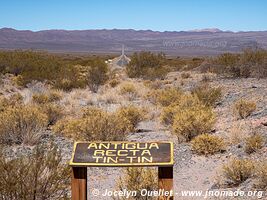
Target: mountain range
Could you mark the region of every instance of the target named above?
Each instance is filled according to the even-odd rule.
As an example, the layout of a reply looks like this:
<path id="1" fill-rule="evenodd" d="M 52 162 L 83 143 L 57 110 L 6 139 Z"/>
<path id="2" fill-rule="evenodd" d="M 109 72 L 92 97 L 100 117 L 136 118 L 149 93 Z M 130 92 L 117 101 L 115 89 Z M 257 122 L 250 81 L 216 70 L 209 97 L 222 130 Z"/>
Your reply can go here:
<path id="1" fill-rule="evenodd" d="M 77 53 L 94 53 L 92 54 L 112 53 L 116 54 L 121 52 L 122 45 L 124 45 L 126 54 L 129 54 L 136 51 L 142 51 L 163 52 L 168 55 L 179 56 L 195 56 L 214 55 L 226 52 L 239 52 L 246 48 L 262 48 L 267 49 L 267 31 L 254 31 L 240 32 L 222 31 L 216 28 L 210 29 L 205 29 L 186 31 L 167 31 L 163 32 L 147 30 L 119 29 L 115 29 L 109 30 L 105 29 L 97 30 L 45 30 L 39 31 L 21 30 L 17 30 L 9 28 L 2 28 L 0 31 L 0 49 L 4 50 L 23 49 L 42 50 L 54 52 Z"/>

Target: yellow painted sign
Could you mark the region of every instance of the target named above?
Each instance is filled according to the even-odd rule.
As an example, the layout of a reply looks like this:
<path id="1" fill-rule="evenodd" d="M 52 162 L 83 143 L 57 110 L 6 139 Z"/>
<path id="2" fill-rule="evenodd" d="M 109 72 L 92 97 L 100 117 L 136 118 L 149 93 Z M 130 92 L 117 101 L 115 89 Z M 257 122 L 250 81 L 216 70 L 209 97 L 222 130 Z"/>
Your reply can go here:
<path id="1" fill-rule="evenodd" d="M 74 144 L 74 148 L 72 157 L 70 163 L 71 166 L 173 166 L 173 142 L 119 142 L 77 142 Z"/>

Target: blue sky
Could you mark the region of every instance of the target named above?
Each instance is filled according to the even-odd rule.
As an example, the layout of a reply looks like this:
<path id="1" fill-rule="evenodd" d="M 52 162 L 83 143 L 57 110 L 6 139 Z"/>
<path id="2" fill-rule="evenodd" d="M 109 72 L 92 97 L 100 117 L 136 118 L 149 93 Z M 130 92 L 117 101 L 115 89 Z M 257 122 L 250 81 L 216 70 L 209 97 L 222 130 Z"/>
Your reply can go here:
<path id="1" fill-rule="evenodd" d="M 122 0 L 28 0 L 0 0 L 0 28 L 7 27 L 23 30 L 29 29 L 30 30 L 59 29 L 77 30 L 90 29 L 111 29 L 115 28 L 122 29 L 129 29 L 146 30 L 148 29 L 162 31 L 176 31 L 209 28 L 215 27 L 224 30 L 240 31 L 259 30 L 267 30 L 267 1 L 263 0 L 182 0 Z"/>

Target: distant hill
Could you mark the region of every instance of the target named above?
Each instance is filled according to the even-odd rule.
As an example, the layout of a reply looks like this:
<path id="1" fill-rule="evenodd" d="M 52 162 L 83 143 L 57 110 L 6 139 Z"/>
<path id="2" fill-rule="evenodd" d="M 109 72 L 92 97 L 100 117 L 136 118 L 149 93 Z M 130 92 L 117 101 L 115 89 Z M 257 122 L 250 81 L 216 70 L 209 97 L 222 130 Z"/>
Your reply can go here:
<path id="1" fill-rule="evenodd" d="M 102 53 L 120 53 L 121 49 L 121 44 L 125 45 L 126 54 L 143 50 L 157 52 L 163 52 L 170 55 L 174 55 L 178 56 L 183 55 L 193 56 L 198 55 L 212 55 L 224 52 L 238 52 L 245 48 L 253 47 L 252 48 L 258 47 L 267 49 L 267 31 L 234 32 L 226 31 L 225 32 L 218 29 L 207 29 L 187 31 L 182 31 L 178 32 L 174 31 L 167 31 L 163 32 L 147 30 L 136 30 L 128 29 L 122 30 L 118 29 L 106 30 L 107 29 L 99 30 L 46 30 L 33 32 L 28 30 L 16 30 L 8 28 L 2 28 L 0 31 L 0 49 L 25 49 L 44 50 L 56 52 Z"/>

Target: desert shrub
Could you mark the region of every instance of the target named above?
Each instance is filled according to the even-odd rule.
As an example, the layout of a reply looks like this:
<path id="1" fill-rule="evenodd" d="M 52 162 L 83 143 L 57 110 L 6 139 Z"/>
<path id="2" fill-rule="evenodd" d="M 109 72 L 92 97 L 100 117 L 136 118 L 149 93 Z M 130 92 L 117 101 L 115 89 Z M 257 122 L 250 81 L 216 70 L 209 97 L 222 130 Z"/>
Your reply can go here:
<path id="1" fill-rule="evenodd" d="M 7 98 L 3 96 L 0 96 L 0 112 L 3 111 L 9 107 L 15 107 L 13 106 L 23 105 L 24 101 L 23 103 L 23 98 L 21 94 L 17 93 L 11 95 Z"/>
<path id="2" fill-rule="evenodd" d="M 65 91 L 69 91 L 73 89 L 74 88 L 85 88 L 87 84 L 86 75 L 87 75 L 88 67 L 77 65 L 67 65 L 63 67 L 62 66 L 58 73 L 59 73 L 52 81 L 53 86 L 57 89 L 61 89 Z"/>
<path id="3" fill-rule="evenodd" d="M 153 80 L 159 78 L 163 78 L 167 74 L 168 70 L 164 65 L 165 57 L 163 54 L 154 54 L 150 52 L 142 52 L 138 53 L 135 53 L 132 55 L 130 63 L 127 65 L 126 69 L 127 73 L 130 78 L 140 78 L 149 79 Z"/>
<path id="4" fill-rule="evenodd" d="M 62 93 L 61 95 L 60 91 L 56 90 L 51 90 L 50 92 L 49 90 L 48 96 L 49 102 L 53 102 L 60 101 L 62 98 Z"/>
<path id="5" fill-rule="evenodd" d="M 138 96 L 138 92 L 135 86 L 131 83 L 123 83 L 120 87 L 120 91 L 118 92 L 122 95 L 125 95 L 131 99 L 129 100 L 136 98 Z"/>
<path id="6" fill-rule="evenodd" d="M 179 110 L 179 107 L 171 105 L 170 106 L 164 107 L 162 110 L 160 117 L 160 119 L 163 124 L 168 126 L 169 125 L 173 124 L 173 122 L 174 116 L 177 111 L 178 108 Z"/>
<path id="7" fill-rule="evenodd" d="M 132 105 L 128 106 L 127 106 L 119 108 L 116 112 L 116 116 L 123 121 L 127 120 L 128 121 L 132 124 L 133 129 L 135 129 L 137 127 L 138 123 L 145 119 L 144 113 L 143 110 L 140 109 Z M 133 131 L 135 130 L 130 130 Z"/>
<path id="8" fill-rule="evenodd" d="M 246 118 L 252 114 L 256 109 L 256 103 L 252 101 L 249 101 L 241 99 L 237 101 L 236 101 L 234 105 L 234 114 L 235 114 L 242 119 Z"/>
<path id="9" fill-rule="evenodd" d="M 150 89 L 154 90 L 161 89 L 163 85 L 163 82 L 160 80 L 155 80 L 153 81 L 149 80 L 145 80 L 144 83 L 144 85 Z"/>
<path id="10" fill-rule="evenodd" d="M 239 60 L 239 55 L 235 54 L 227 53 L 226 53 L 219 55 L 216 59 L 216 63 L 221 65 L 230 67 L 232 66 L 236 66 L 238 64 Z"/>
<path id="11" fill-rule="evenodd" d="M 8 99 L 3 96 L 0 96 L 0 112 L 4 111 L 7 107 L 8 105 L 9 107 L 9 103 Z"/>
<path id="12" fill-rule="evenodd" d="M 120 89 L 120 93 L 123 94 L 136 94 L 137 92 L 136 88 L 135 87 L 132 83 L 125 83 L 121 85 Z"/>
<path id="13" fill-rule="evenodd" d="M 58 105 L 53 103 L 47 103 L 41 106 L 43 113 L 47 115 L 48 121 L 48 125 L 53 125 L 64 116 L 64 112 L 61 106 Z"/>
<path id="14" fill-rule="evenodd" d="M 33 144 L 37 142 L 42 132 L 46 129 L 47 125 L 47 116 L 40 111 L 37 107 L 31 106 L 16 106 L 14 107 L 9 107 L 0 113 L 0 143 L 9 144 L 22 144 L 20 143 L 29 144 Z"/>
<path id="15" fill-rule="evenodd" d="M 24 86 L 33 81 L 45 81 L 51 84 L 56 88 L 61 89 L 68 91 L 74 88 L 83 88 L 88 85 L 94 91 L 107 80 L 108 69 L 102 58 L 98 57 L 92 57 L 88 59 L 80 59 L 80 58 L 72 60 L 64 59 L 63 56 L 56 55 L 50 54 L 44 52 L 24 51 L 0 51 L 0 66 L 2 73 L 10 73 L 15 75 L 16 82 L 20 85 Z"/>
<path id="16" fill-rule="evenodd" d="M 12 107 L 18 105 L 22 105 L 23 103 L 23 98 L 21 94 L 17 93 L 10 95 L 9 97 L 1 96 L 0 97 L 0 112 L 5 110 L 6 109 L 11 106 Z"/>
<path id="17" fill-rule="evenodd" d="M 130 198 L 132 199 L 143 200 L 147 200 L 152 199 L 155 197 L 142 196 L 141 194 L 141 190 L 145 189 L 149 191 L 157 190 L 158 186 L 157 179 L 157 174 L 155 169 L 147 168 L 139 168 L 134 167 L 130 168 L 126 168 L 125 173 L 124 175 L 120 177 L 117 183 L 117 186 L 119 190 L 121 190 L 125 189 L 128 191 L 137 191 L 137 195 Z M 121 197 L 118 199 L 126 199 L 126 197 Z"/>
<path id="18" fill-rule="evenodd" d="M 147 97 L 152 103 L 160 105 L 165 107 L 177 102 L 180 98 L 182 94 L 182 92 L 181 90 L 177 88 L 172 87 L 170 88 L 154 90 L 150 91 L 147 96 Z"/>
<path id="19" fill-rule="evenodd" d="M 262 161 L 258 163 L 257 163 L 256 167 L 255 165 L 254 175 L 256 179 L 255 187 L 258 189 L 262 190 L 266 190 L 267 188 L 267 161 L 265 160 L 266 161 Z"/>
<path id="20" fill-rule="evenodd" d="M 237 186 L 248 179 L 249 178 L 253 175 L 254 165 L 252 161 L 250 160 L 244 159 L 240 159 L 234 158 L 228 163 L 223 166 L 222 171 L 222 176 L 224 177 L 227 184 L 228 185 L 233 186 Z"/>
<path id="21" fill-rule="evenodd" d="M 43 104 L 48 103 L 49 102 L 48 97 L 46 94 L 42 93 L 40 94 L 33 94 L 32 96 L 32 100 L 34 103 Z"/>
<path id="22" fill-rule="evenodd" d="M 211 77 L 207 74 L 203 74 L 205 75 L 202 75 L 202 77 L 201 81 L 205 83 L 207 83 L 211 81 Z"/>
<path id="23" fill-rule="evenodd" d="M 222 95 L 222 93 L 221 88 L 213 88 L 211 87 L 207 84 L 201 84 L 201 85 L 196 87 L 192 90 L 192 94 L 197 96 L 205 105 L 210 106 L 215 106 L 216 103 L 221 99 Z"/>
<path id="24" fill-rule="evenodd" d="M 32 95 L 32 101 L 35 103 L 40 104 L 44 104 L 53 102 L 61 100 L 62 96 L 59 92 L 53 90 L 53 91 L 46 93 L 37 93 Z"/>
<path id="25" fill-rule="evenodd" d="M 240 58 L 240 63 L 241 69 L 244 75 L 242 76 L 244 77 L 248 77 L 250 76 L 262 78 L 266 78 L 267 76 L 267 61 L 267 51 L 263 49 L 254 49 L 256 50 L 249 49 L 245 49 Z"/>
<path id="26" fill-rule="evenodd" d="M 94 140 L 101 140 L 105 141 L 112 140 L 124 140 L 126 136 L 130 131 L 134 129 L 133 125 L 128 119 L 124 118 L 120 118 L 115 115 L 117 114 L 110 113 L 93 107 L 89 107 L 84 113 L 83 117 L 78 119 L 64 119 L 57 122 L 53 128 L 54 132 L 77 139 Z"/>
<path id="27" fill-rule="evenodd" d="M 222 138 L 214 135 L 206 134 L 201 134 L 203 135 L 196 136 L 191 142 L 193 151 L 200 155 L 204 155 L 213 154 L 220 152 L 225 149 L 225 144 Z"/>
<path id="28" fill-rule="evenodd" d="M 196 136 L 201 134 L 210 132 L 215 122 L 215 116 L 211 108 L 201 104 L 195 104 L 197 105 L 186 107 L 180 106 L 175 113 L 173 120 L 172 129 L 172 133 L 176 135 L 177 136 L 179 140 L 185 141 L 189 141 Z"/>
<path id="29" fill-rule="evenodd" d="M 88 67 L 86 75 L 86 80 L 89 87 L 93 92 L 97 92 L 99 86 L 103 85 L 108 79 L 108 67 L 106 63 L 102 60 L 100 59 L 96 59 L 92 61 Z"/>
<path id="30" fill-rule="evenodd" d="M 55 200 L 53 199 L 64 200 L 69 199 L 68 194 L 70 183 L 70 167 L 62 163 L 62 158 L 61 153 L 55 145 L 49 147 L 49 151 L 45 151 L 45 149 L 41 146 L 36 146 L 31 155 L 25 155 L 12 160 L 5 158 L 0 152 L 0 200 L 27 200 L 31 199 L 40 200 Z"/>
<path id="31" fill-rule="evenodd" d="M 115 79 L 112 79 L 108 82 L 111 87 L 113 88 L 117 86 L 120 82 L 119 80 L 114 78 Z"/>
<path id="32" fill-rule="evenodd" d="M 172 125 L 174 120 L 174 117 L 177 112 L 181 112 L 178 110 L 185 109 L 191 107 L 197 106 L 198 104 L 202 104 L 199 99 L 195 96 L 191 95 L 183 94 L 179 97 L 178 102 L 177 100 L 171 103 L 169 106 L 163 107 L 160 117 L 161 122 L 166 125 Z"/>
<path id="33" fill-rule="evenodd" d="M 264 146 L 265 140 L 263 136 L 259 134 L 256 134 L 251 136 L 247 138 L 246 137 L 245 146 L 245 152 L 249 154 L 253 153 L 260 149 Z"/>
<path id="34" fill-rule="evenodd" d="M 188 72 L 185 72 L 181 73 L 181 78 L 183 79 L 187 79 L 191 77 L 191 74 Z"/>

